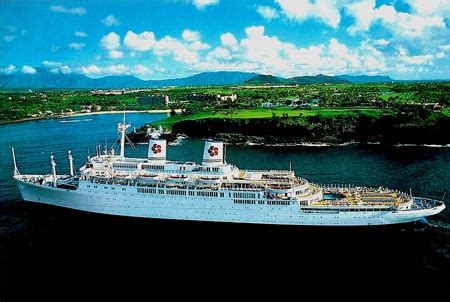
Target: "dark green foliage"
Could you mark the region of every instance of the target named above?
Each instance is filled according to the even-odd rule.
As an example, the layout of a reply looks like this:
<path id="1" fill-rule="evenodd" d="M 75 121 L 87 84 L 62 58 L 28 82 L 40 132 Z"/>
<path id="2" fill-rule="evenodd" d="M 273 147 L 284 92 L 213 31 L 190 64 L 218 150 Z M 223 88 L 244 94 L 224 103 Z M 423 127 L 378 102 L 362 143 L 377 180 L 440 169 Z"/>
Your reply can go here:
<path id="1" fill-rule="evenodd" d="M 268 119 L 211 119 L 180 121 L 171 126 L 173 133 L 185 133 L 190 136 L 197 137 L 213 137 L 222 133 L 236 133 L 248 136 L 273 137 L 283 137 L 295 142 L 319 142 L 340 143 L 354 141 L 363 143 L 368 142 L 380 142 L 386 144 L 402 143 L 407 144 L 450 144 L 450 117 L 443 116 L 434 122 L 419 126 L 412 123 L 400 123 L 396 116 L 388 115 L 377 118 L 363 115 L 357 115 L 340 116 L 332 118 L 318 115 L 305 118 L 301 117 L 274 116 Z"/>

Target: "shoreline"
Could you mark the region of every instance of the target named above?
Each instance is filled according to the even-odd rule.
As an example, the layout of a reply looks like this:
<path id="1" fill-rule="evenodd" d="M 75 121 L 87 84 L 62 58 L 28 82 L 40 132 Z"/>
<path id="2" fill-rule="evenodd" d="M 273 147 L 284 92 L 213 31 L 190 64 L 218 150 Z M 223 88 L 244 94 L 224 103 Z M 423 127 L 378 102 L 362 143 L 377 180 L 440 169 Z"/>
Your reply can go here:
<path id="1" fill-rule="evenodd" d="M 81 112 L 75 113 L 68 115 L 58 115 L 46 117 L 34 117 L 26 118 L 15 120 L 0 121 L 0 125 L 3 124 L 7 124 L 18 123 L 36 120 L 55 119 L 62 119 L 72 117 L 92 115 L 109 114 L 114 114 L 123 113 L 124 111 L 99 111 L 97 112 Z M 125 113 L 156 113 L 154 114 L 161 113 L 170 113 L 172 109 L 156 109 L 154 110 L 126 110 L 125 109 Z M 182 109 L 174 109 L 175 113 L 180 113 Z"/>

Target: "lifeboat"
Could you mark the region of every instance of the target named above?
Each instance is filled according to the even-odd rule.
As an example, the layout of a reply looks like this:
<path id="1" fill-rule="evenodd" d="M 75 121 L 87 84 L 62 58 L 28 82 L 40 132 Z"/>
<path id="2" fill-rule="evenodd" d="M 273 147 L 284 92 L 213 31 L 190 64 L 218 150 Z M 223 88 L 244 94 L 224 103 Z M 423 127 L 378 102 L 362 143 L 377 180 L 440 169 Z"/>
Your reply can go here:
<path id="1" fill-rule="evenodd" d="M 139 182 L 139 183 L 144 184 L 151 184 L 159 182 L 160 179 L 159 179 L 158 175 L 154 174 L 150 174 L 152 175 L 142 175 L 137 178 Z"/>
<path id="2" fill-rule="evenodd" d="M 221 180 L 220 177 L 201 177 L 197 179 L 198 182 L 202 184 L 215 184 L 220 183 Z"/>
<path id="3" fill-rule="evenodd" d="M 184 175 L 173 175 L 171 176 L 166 178 L 166 183 L 171 184 L 184 184 L 189 181 L 190 181 L 188 177 Z"/>

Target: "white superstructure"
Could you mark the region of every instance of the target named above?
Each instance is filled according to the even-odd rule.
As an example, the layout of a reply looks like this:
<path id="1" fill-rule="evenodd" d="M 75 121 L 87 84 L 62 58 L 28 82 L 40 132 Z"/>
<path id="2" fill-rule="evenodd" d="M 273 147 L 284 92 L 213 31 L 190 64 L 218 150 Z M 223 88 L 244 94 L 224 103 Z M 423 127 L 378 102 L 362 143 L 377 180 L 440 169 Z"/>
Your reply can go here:
<path id="1" fill-rule="evenodd" d="M 293 170 L 243 170 L 226 162 L 224 143 L 217 141 L 205 141 L 205 145 L 202 163 L 169 161 L 166 157 L 166 141 L 161 139 L 150 139 L 147 158 L 125 158 L 126 129 L 130 126 L 124 122 L 117 125 L 120 135 L 120 156 L 108 151 L 101 154 L 98 146 L 96 156 L 88 158 L 87 163 L 80 168 L 80 176 L 75 175 L 73 168 L 73 158 L 70 150 L 68 156 L 71 175 L 57 175 L 55 159 L 51 154 L 52 175 L 21 175 L 17 167 L 13 149 L 14 177 L 24 200 L 98 213 L 136 217 L 225 222 L 292 225 L 378 225 L 410 222 L 441 212 L 446 206 L 440 201 L 415 197 L 392 189 L 342 186 L 319 186 L 295 175 Z"/>

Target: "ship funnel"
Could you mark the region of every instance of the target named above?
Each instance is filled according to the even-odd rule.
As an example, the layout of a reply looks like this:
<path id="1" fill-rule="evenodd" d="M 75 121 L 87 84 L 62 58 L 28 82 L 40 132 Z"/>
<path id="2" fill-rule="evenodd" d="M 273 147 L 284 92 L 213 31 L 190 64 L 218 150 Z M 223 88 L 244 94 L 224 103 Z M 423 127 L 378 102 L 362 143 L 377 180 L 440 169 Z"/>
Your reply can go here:
<path id="1" fill-rule="evenodd" d="M 224 160 L 224 147 L 223 142 L 219 141 L 205 141 L 203 157 L 203 161 L 202 164 L 205 165 L 222 164 Z"/>
<path id="2" fill-rule="evenodd" d="M 151 160 L 158 160 L 165 161 L 166 159 L 166 140 L 162 139 L 151 139 L 149 140 L 148 159 Z"/>

